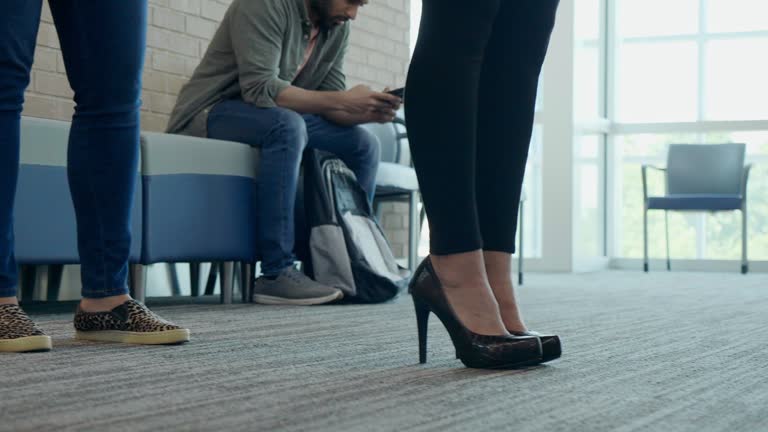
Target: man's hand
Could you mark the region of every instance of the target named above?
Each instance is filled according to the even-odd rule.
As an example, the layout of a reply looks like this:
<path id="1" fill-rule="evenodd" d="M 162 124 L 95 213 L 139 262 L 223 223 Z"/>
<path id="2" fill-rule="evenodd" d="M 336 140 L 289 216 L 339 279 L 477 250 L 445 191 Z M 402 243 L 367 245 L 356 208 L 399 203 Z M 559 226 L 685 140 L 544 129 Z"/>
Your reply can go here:
<path id="1" fill-rule="evenodd" d="M 396 112 L 392 107 L 381 110 L 371 111 L 363 113 L 354 114 L 343 111 L 330 111 L 323 116 L 328 120 L 343 126 L 354 126 L 367 123 L 386 123 L 391 122 L 395 119 Z"/>
<path id="2" fill-rule="evenodd" d="M 388 123 L 394 121 L 396 114 L 396 109 L 392 108 L 386 108 L 388 109 L 378 110 L 372 111 L 364 115 L 362 123 Z"/>
<path id="3" fill-rule="evenodd" d="M 401 98 L 397 97 L 397 98 L 399 101 L 398 103 L 393 105 L 392 108 L 395 112 L 397 111 L 401 108 L 403 101 Z M 388 94 L 387 91 L 388 93 L 391 89 L 389 87 L 385 87 L 385 88 L 383 91 L 383 93 Z"/>
<path id="4" fill-rule="evenodd" d="M 346 91 L 311 91 L 292 86 L 283 90 L 276 99 L 276 105 L 302 113 L 321 115 L 343 125 L 353 125 L 374 122 L 384 123 L 393 121 L 396 111 L 401 108 L 402 98 L 386 93 L 387 89 L 382 92 L 375 92 L 363 84 Z"/>
<path id="5" fill-rule="evenodd" d="M 399 97 L 382 92 L 376 92 L 364 85 L 358 85 L 347 91 L 342 93 L 342 110 L 354 115 L 368 114 L 374 112 L 388 113 L 394 107 L 395 111 L 400 108 L 402 101 Z"/>

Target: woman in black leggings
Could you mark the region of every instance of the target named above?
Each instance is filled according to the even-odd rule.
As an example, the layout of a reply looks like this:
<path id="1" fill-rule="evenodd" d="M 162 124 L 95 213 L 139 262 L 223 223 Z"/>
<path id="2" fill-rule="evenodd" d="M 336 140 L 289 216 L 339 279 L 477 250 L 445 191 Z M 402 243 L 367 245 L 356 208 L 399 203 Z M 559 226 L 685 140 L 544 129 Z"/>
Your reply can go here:
<path id="1" fill-rule="evenodd" d="M 426 362 L 426 324 L 430 311 L 438 316 L 450 333 L 459 358 L 469 367 L 496 368 L 540 363 L 560 357 L 560 342 L 557 336 L 529 333 L 518 312 L 512 284 L 511 255 L 514 251 L 517 214 L 532 128 L 538 79 L 554 24 L 558 0 L 423 0 L 421 26 L 406 85 L 405 108 L 411 149 L 430 226 L 431 255 L 417 269 L 410 288 L 415 304 L 419 330 L 420 362 Z"/>

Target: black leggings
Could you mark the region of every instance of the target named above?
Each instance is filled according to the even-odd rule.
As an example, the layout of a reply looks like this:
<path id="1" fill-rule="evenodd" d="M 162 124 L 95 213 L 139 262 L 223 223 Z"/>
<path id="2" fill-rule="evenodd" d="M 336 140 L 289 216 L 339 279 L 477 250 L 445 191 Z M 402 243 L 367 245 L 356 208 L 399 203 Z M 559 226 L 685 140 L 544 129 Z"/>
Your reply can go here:
<path id="1" fill-rule="evenodd" d="M 432 253 L 438 255 L 466 252 L 480 249 L 513 253 L 519 202 L 532 129 L 538 79 L 554 23 L 558 0 L 423 0 L 421 26 L 406 85 L 405 110 L 411 150 L 430 226 Z"/>

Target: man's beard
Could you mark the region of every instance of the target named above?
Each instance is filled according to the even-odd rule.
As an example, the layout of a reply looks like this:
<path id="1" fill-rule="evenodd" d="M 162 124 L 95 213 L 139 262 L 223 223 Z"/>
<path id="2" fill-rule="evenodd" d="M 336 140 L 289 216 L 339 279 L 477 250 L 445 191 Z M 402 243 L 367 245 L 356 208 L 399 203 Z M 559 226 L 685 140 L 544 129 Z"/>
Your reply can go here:
<path id="1" fill-rule="evenodd" d="M 329 29 L 335 26 L 338 19 L 344 19 L 341 17 L 335 17 L 331 15 L 332 0 L 310 0 L 310 7 L 312 11 L 318 18 L 318 26 L 325 30 Z"/>

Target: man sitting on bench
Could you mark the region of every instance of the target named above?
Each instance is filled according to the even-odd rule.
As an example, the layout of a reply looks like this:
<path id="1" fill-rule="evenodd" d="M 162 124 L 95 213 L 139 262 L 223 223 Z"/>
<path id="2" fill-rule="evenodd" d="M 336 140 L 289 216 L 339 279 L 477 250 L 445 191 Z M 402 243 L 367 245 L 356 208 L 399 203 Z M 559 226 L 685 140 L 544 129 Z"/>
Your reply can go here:
<path id="1" fill-rule="evenodd" d="M 294 268 L 294 208 L 301 157 L 306 147 L 328 151 L 342 159 L 356 175 L 362 187 L 372 200 L 380 151 L 377 139 L 358 125 L 365 123 L 392 121 L 401 103 L 401 98 L 360 85 L 347 91 L 343 66 L 350 33 L 349 20 L 355 19 L 358 11 L 369 0 L 234 0 L 190 81 L 182 88 L 168 126 L 168 132 L 240 142 L 260 148 L 258 183 L 257 220 L 258 248 L 262 255 L 261 267 L 263 275 L 256 281 L 253 300 L 260 303 L 308 305 L 326 303 L 341 298 L 341 291 L 315 282 Z"/>

